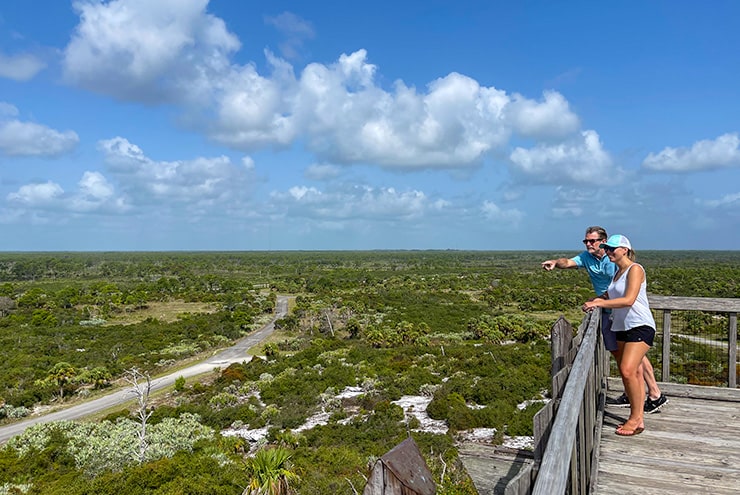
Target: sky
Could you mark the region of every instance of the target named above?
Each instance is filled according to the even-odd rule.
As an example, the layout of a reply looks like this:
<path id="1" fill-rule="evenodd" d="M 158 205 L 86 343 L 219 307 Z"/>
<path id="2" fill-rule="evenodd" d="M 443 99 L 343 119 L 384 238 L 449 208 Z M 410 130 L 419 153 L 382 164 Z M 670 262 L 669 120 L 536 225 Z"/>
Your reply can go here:
<path id="1" fill-rule="evenodd" d="M 383 0 L 370 2 L 251 0 L 26 0 L 0 3 L 0 251 L 341 250 L 449 249 L 466 250 L 579 250 L 586 226 L 597 225 L 630 238 L 635 249 L 740 250 L 740 1 L 722 0 L 706 3 L 686 0 L 602 2 Z"/>

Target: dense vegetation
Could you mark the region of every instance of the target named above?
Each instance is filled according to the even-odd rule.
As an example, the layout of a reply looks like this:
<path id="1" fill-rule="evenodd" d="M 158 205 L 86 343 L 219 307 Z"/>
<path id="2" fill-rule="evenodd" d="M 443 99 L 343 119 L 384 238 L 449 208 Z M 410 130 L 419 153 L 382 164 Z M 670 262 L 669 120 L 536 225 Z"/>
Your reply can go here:
<path id="1" fill-rule="evenodd" d="M 549 328 L 561 313 L 578 322 L 581 303 L 592 295 L 587 275 L 574 270 L 543 272 L 538 262 L 563 253 L 422 251 L 416 252 L 157 253 L 0 253 L 0 422 L 22 417 L 37 405 L 68 403 L 120 382 L 121 374 L 135 367 L 153 374 L 165 371 L 180 361 L 224 345 L 252 331 L 274 308 L 277 293 L 295 295 L 291 313 L 277 322 L 278 332 L 260 351 L 264 358 L 230 366 L 205 382 L 180 382 L 166 395 L 152 399 L 148 433 L 162 449 L 138 450 L 136 411 L 112 414 L 96 427 L 61 423 L 33 427 L 0 451 L 0 492 L 59 494 L 150 493 L 237 494 L 259 478 L 260 466 L 277 460 L 298 493 L 350 493 L 361 489 L 373 461 L 411 434 L 422 449 L 442 493 L 474 493 L 455 453 L 455 433 L 477 427 L 495 428 L 498 436 L 531 434 L 531 419 L 539 406 L 515 407 L 540 396 L 549 384 Z M 740 297 L 740 252 L 647 252 L 638 254 L 648 271 L 650 292 L 667 295 Z M 394 401 L 405 395 L 429 396 L 428 414 L 449 426 L 448 434 L 425 433 Z M 267 438 L 256 445 L 218 432 L 240 428 L 267 429 Z M 700 313 L 687 317 L 687 333 L 707 322 L 721 329 L 722 321 Z M 713 367 L 692 364 L 708 358 L 699 349 L 686 357 L 686 371 Z M 295 433 L 316 412 L 326 413 L 328 423 Z M 338 394 L 349 387 L 360 388 L 360 395 L 341 398 Z"/>

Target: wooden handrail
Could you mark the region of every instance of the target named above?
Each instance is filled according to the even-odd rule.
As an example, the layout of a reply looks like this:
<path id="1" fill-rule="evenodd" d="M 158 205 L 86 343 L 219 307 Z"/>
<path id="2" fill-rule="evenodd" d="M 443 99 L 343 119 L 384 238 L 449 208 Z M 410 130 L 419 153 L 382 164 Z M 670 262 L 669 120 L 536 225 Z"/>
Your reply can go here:
<path id="1" fill-rule="evenodd" d="M 659 310 L 694 310 L 714 312 L 721 312 L 736 313 L 740 312 L 740 298 L 719 298 L 697 297 L 663 296 L 651 294 L 648 295 L 650 309 Z"/>
<path id="2" fill-rule="evenodd" d="M 600 325 L 600 310 L 596 310 L 587 315 L 584 319 L 588 318 L 588 325 L 581 341 L 580 346 L 568 378 L 545 450 L 532 493 L 536 495 L 544 495 L 565 494 L 566 490 L 580 421 L 579 417 L 585 409 L 593 412 L 591 408 L 582 407 L 587 386 L 588 378 L 594 367 L 595 361 L 595 354 Z"/>
<path id="3" fill-rule="evenodd" d="M 715 298 L 693 297 L 663 296 L 649 294 L 649 303 L 652 310 L 662 311 L 663 315 L 662 331 L 663 335 L 663 349 L 661 357 L 661 381 L 669 383 L 671 374 L 670 367 L 670 349 L 673 336 L 671 327 L 672 321 L 672 311 L 700 311 L 727 314 L 728 318 L 727 340 L 728 344 L 727 361 L 728 375 L 727 386 L 732 389 L 737 387 L 736 367 L 737 363 L 737 315 L 740 311 L 740 298 Z"/>
<path id="4" fill-rule="evenodd" d="M 529 493 L 541 495 L 586 494 L 593 488 L 598 468 L 598 445 L 603 417 L 604 383 L 609 367 L 608 355 L 600 344 L 600 311 L 596 310 L 584 316 L 572 348 L 566 349 L 570 344 L 566 339 L 562 342 L 555 340 L 555 330 L 553 334 L 553 398 L 551 411 L 540 420 L 535 415 L 535 465 L 533 472 L 536 477 L 532 491 L 513 484 L 507 486 L 506 493 Z M 740 310 L 740 299 L 655 296 L 650 294 L 649 299 L 652 310 L 663 311 L 663 381 L 668 382 L 670 369 L 671 311 L 703 311 L 728 314 L 728 333 L 729 387 L 736 388 L 736 382 L 734 373 L 737 357 L 737 314 Z M 561 324 L 560 319 L 553 329 Z M 521 475 L 528 478 L 529 474 Z"/>

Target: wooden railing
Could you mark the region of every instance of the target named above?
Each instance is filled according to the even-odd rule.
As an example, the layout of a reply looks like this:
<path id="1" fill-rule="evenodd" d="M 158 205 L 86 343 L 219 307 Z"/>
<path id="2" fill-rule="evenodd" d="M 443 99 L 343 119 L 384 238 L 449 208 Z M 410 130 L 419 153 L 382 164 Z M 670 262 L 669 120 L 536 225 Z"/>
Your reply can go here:
<path id="1" fill-rule="evenodd" d="M 609 370 L 609 355 L 603 348 L 603 341 L 600 336 L 600 309 L 584 315 L 576 336 L 572 338 L 572 327 L 562 316 L 552 328 L 552 400 L 534 417 L 535 463 L 529 468 L 522 471 L 506 485 L 506 495 L 552 495 L 573 494 L 584 495 L 593 492 L 598 466 L 598 454 Z M 728 377 L 727 386 L 737 388 L 737 315 L 740 310 L 740 299 L 725 299 L 649 296 L 651 308 L 657 312 L 663 311 L 662 328 L 657 329 L 659 337 L 662 331 L 662 382 L 670 382 L 671 311 L 701 311 L 728 314 L 727 351 Z"/>
<path id="2" fill-rule="evenodd" d="M 509 482 L 504 493 L 508 495 L 522 495 L 531 493 L 541 495 L 589 493 L 593 472 L 597 467 L 595 461 L 598 450 L 605 398 L 605 374 L 608 370 L 608 361 L 604 360 L 603 342 L 600 336 L 600 309 L 585 316 L 574 339 L 572 326 L 562 316 L 552 328 L 552 400 L 534 417 L 535 461 L 533 466 L 523 470 Z"/>
<path id="3" fill-rule="evenodd" d="M 727 367 L 728 373 L 726 385 L 731 388 L 737 388 L 737 315 L 740 311 L 740 298 L 714 298 L 659 296 L 649 295 L 650 306 L 656 313 L 663 311 L 662 328 L 661 382 L 671 382 L 671 343 L 673 335 L 672 330 L 672 311 L 698 311 L 727 314 L 728 318 L 727 339 Z M 660 327 L 657 333 L 661 333 Z"/>

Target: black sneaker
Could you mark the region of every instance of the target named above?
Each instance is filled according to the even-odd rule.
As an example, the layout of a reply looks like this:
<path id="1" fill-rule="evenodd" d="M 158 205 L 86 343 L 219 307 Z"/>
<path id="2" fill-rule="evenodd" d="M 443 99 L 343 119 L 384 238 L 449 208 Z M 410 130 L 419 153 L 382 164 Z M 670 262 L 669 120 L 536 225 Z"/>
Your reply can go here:
<path id="1" fill-rule="evenodd" d="M 627 397 L 624 393 L 615 399 L 608 398 L 607 396 L 606 403 L 608 406 L 617 407 L 629 407 L 630 405 Z"/>
<path id="2" fill-rule="evenodd" d="M 669 401 L 662 393 L 659 398 L 654 400 L 648 396 L 645 401 L 644 408 L 644 412 L 650 414 L 657 412 L 661 408 Z"/>

